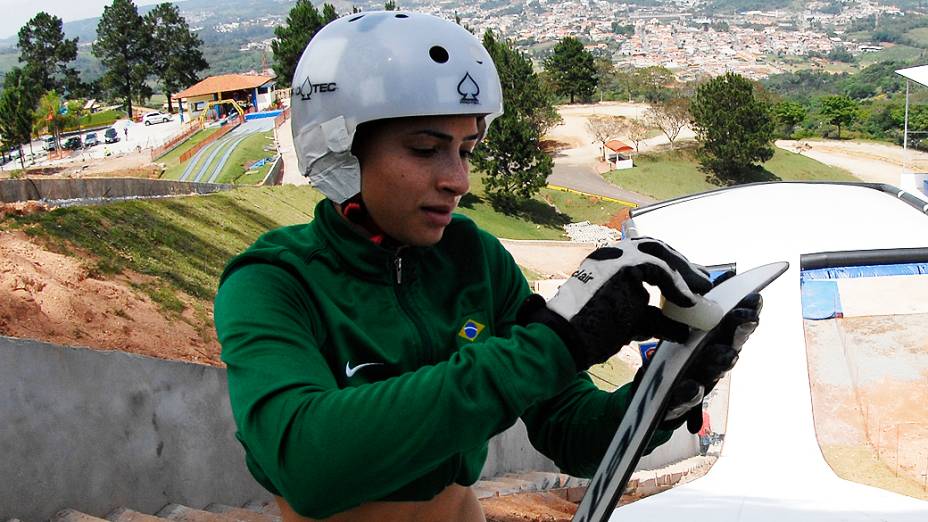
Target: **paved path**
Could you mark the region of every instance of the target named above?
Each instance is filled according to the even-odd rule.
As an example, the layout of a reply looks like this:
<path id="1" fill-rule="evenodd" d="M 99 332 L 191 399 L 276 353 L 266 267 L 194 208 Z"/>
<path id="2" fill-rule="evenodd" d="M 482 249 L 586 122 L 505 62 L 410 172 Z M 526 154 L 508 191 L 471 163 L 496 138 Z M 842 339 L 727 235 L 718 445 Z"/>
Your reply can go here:
<path id="1" fill-rule="evenodd" d="M 825 164 L 845 169 L 864 182 L 885 183 L 899 187 L 902 173 L 925 172 L 928 168 L 928 153 L 912 150 L 905 150 L 901 147 L 884 143 L 835 140 L 777 140 L 775 145 L 789 151 L 801 154 Z"/>
<path id="2" fill-rule="evenodd" d="M 579 165 L 560 162 L 555 157 L 555 163 L 552 174 L 547 178 L 547 182 L 552 185 L 556 185 L 591 194 L 605 196 L 633 203 L 640 206 L 658 201 L 647 196 L 623 189 L 606 181 L 602 176 L 597 173 L 593 167 L 586 165 Z"/>
<path id="3" fill-rule="evenodd" d="M 283 159 L 284 169 L 282 184 L 297 185 L 305 185 L 309 184 L 309 179 L 301 174 L 299 170 L 296 153 L 293 142 L 291 126 L 292 118 L 288 118 L 277 130 L 277 139 L 278 147 Z"/>

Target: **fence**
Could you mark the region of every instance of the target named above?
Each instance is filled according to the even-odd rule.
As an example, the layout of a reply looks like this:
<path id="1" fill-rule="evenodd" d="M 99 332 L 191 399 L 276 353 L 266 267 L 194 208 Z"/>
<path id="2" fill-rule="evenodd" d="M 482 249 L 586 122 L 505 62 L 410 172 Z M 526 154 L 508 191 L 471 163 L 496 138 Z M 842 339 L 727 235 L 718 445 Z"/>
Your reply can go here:
<path id="1" fill-rule="evenodd" d="M 227 124 L 218 131 L 196 145 L 180 156 L 179 162 L 182 163 L 186 161 L 192 157 L 206 146 L 214 142 L 238 127 L 241 123 L 242 118 L 238 118 L 235 124 Z"/>
<path id="2" fill-rule="evenodd" d="M 282 155 L 278 155 L 272 165 L 262 183 L 263 186 L 280 185 L 282 181 L 284 169 L 284 163 Z"/>
<path id="3" fill-rule="evenodd" d="M 286 108 L 276 117 L 274 122 L 275 128 L 278 128 L 285 123 L 285 122 L 290 116 L 290 108 Z"/>
<path id="4" fill-rule="evenodd" d="M 168 140 L 162 145 L 151 150 L 151 161 L 155 161 L 166 154 L 191 137 L 195 133 L 202 129 L 203 127 L 202 121 L 198 120 L 189 125 L 185 131 Z"/>

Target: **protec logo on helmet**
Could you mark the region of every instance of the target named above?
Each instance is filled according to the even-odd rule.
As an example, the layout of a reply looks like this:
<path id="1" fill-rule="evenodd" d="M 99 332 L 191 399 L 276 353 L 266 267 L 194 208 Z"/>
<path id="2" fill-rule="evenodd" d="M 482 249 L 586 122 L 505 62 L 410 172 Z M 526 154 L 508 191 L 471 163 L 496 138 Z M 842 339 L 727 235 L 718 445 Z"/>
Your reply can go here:
<path id="1" fill-rule="evenodd" d="M 462 97 L 460 101 L 461 104 L 479 104 L 478 96 L 480 92 L 479 86 L 470 75 L 468 71 L 458 84 L 457 91 Z"/>
<path id="2" fill-rule="evenodd" d="M 308 77 L 307 77 L 303 83 L 292 92 L 292 95 L 299 95 L 302 101 L 306 101 L 310 100 L 313 93 L 320 93 L 333 92 L 337 90 L 337 86 L 336 82 L 319 83 L 313 84 Z"/>

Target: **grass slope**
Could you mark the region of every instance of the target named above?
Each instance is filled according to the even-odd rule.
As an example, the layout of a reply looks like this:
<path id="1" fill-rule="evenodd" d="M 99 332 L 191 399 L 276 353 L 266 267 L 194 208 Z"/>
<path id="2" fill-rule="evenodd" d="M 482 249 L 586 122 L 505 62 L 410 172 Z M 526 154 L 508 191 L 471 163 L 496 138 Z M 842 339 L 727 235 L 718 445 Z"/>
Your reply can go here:
<path id="1" fill-rule="evenodd" d="M 281 186 L 275 187 L 245 188 L 211 195 L 122 202 L 96 206 L 60 208 L 49 212 L 0 218 L 0 229 L 22 229 L 29 235 L 42 239 L 53 251 L 81 258 L 93 275 L 103 277 L 130 270 L 157 278 L 159 284 L 140 288 L 170 312 L 180 312 L 183 306 L 179 291 L 201 300 L 212 300 L 221 270 L 229 259 L 249 246 L 259 236 L 272 228 L 311 221 L 315 204 L 323 197 L 311 187 Z M 475 174 L 474 193 L 466 197 L 466 207 L 461 210 L 493 234 L 516 239 L 563 239 L 561 224 L 585 219 L 601 223 L 608 220 L 621 206 L 579 196 L 548 191 L 508 215 L 495 212 L 487 202 Z M 558 206 L 560 212 L 544 202 L 545 195 Z"/>
<path id="2" fill-rule="evenodd" d="M 588 221 L 592 223 L 603 224 L 622 209 L 622 205 L 599 199 L 547 189 L 542 189 L 536 197 L 517 208 L 504 213 L 494 210 L 486 196 L 479 174 L 473 172 L 470 177 L 471 191 L 462 199 L 458 212 L 471 218 L 483 228 L 496 236 L 515 239 L 567 240 L 562 227 L 569 222 Z"/>
<path id="3" fill-rule="evenodd" d="M 673 151 L 643 154 L 635 158 L 635 168 L 609 172 L 604 176 L 607 180 L 626 189 L 650 196 L 660 200 L 711 190 L 719 187 L 707 181 L 694 156 L 694 148 L 691 146 Z M 775 148 L 774 158 L 763 164 L 764 171 L 760 172 L 755 181 L 802 181 L 809 180 L 860 181 L 846 171 L 820 163 L 804 156 Z"/>

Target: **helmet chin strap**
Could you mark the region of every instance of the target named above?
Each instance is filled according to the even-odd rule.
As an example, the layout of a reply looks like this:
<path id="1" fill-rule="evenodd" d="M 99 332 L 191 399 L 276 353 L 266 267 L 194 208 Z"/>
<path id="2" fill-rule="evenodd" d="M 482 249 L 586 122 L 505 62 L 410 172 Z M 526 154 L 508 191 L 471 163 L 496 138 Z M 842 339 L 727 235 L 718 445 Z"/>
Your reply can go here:
<path id="1" fill-rule="evenodd" d="M 339 204 L 339 209 L 343 217 L 365 232 L 371 242 L 376 245 L 387 248 L 394 248 L 400 246 L 400 244 L 384 232 L 374 221 L 368 212 L 365 206 L 360 193 Z"/>

